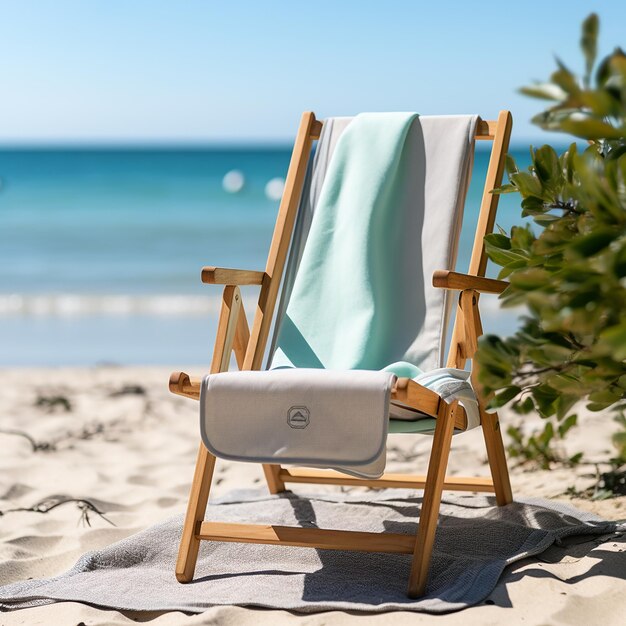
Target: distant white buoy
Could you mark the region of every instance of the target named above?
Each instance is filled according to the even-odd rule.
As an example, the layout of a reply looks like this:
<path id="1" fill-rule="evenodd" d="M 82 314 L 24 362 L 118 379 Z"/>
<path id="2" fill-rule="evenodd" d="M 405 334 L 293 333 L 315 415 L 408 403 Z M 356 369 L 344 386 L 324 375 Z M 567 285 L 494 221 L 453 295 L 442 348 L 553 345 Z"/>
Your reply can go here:
<path id="1" fill-rule="evenodd" d="M 229 193 L 236 193 L 240 192 L 243 188 L 245 184 L 245 178 L 242 172 L 238 170 L 230 170 L 223 178 L 222 185 L 224 190 Z"/>
<path id="2" fill-rule="evenodd" d="M 284 190 L 285 182 L 283 178 L 278 177 L 272 179 L 268 181 L 265 187 L 265 194 L 267 198 L 271 200 L 276 201 L 280 200 L 282 196 Z"/>

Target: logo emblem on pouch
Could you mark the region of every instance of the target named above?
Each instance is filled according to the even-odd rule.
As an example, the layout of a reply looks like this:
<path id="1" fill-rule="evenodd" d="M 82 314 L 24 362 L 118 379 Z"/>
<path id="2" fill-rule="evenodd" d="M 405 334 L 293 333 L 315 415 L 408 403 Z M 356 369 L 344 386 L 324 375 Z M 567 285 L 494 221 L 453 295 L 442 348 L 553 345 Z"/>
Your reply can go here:
<path id="1" fill-rule="evenodd" d="M 288 424 L 291 428 L 300 429 L 306 428 L 310 421 L 310 412 L 306 406 L 292 406 L 289 410 L 287 420 Z"/>

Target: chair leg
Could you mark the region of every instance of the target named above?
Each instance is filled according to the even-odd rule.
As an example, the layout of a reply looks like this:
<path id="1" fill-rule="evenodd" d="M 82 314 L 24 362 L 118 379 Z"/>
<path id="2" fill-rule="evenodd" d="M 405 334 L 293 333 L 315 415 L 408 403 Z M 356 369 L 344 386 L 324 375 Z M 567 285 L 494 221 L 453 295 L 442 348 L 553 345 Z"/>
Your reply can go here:
<path id="1" fill-rule="evenodd" d="M 436 425 L 426 481 L 415 547 L 408 588 L 408 597 L 415 598 L 422 596 L 425 592 L 436 530 L 444 482 L 454 427 L 454 410 L 456 403 L 449 405 L 442 401 Z"/>
<path id="2" fill-rule="evenodd" d="M 263 468 L 268 488 L 271 494 L 275 494 L 286 491 L 285 482 L 279 477 L 281 465 L 270 465 L 264 464 Z"/>
<path id="3" fill-rule="evenodd" d="M 182 583 L 190 582 L 193 578 L 200 545 L 200 540 L 197 535 L 197 528 L 204 519 L 216 460 L 213 456 L 201 442 L 198 454 L 197 461 L 186 513 L 175 572 L 177 580 Z"/>
<path id="4" fill-rule="evenodd" d="M 513 499 L 511 486 L 499 419 L 497 413 L 491 413 L 481 410 L 481 420 L 483 433 L 487 451 L 487 455 L 495 491 L 497 505 L 502 506 L 511 503 Z"/>

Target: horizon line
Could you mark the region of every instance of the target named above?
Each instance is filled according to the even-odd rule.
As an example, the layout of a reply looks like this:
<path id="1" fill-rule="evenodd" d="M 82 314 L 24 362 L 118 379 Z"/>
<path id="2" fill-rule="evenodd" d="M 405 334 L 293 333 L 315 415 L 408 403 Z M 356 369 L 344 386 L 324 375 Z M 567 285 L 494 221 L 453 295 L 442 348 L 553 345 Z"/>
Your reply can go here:
<path id="1" fill-rule="evenodd" d="M 178 150 L 228 149 L 247 148 L 284 150 L 293 148 L 293 139 L 219 139 L 177 140 L 164 138 L 146 139 L 91 139 L 69 140 L 65 139 L 43 140 L 31 140 L 5 141 L 0 138 L 0 151 L 37 150 L 108 150 L 122 149 L 131 150 Z M 542 137 L 517 138 L 511 141 L 509 149 L 520 149 L 547 144 L 562 148 L 583 140 L 572 137 L 570 141 L 561 136 L 555 137 L 555 141 L 547 141 L 548 137 Z M 487 150 L 490 142 L 476 142 L 477 149 L 481 151 Z"/>

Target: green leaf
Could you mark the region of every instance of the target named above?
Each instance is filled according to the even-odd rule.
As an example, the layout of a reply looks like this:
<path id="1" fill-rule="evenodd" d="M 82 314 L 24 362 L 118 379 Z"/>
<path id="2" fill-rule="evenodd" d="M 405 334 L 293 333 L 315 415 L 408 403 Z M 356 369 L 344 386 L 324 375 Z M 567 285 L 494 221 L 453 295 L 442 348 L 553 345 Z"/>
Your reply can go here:
<path id="1" fill-rule="evenodd" d="M 620 103 L 610 92 L 604 91 L 587 91 L 579 93 L 579 97 L 582 103 L 592 111 L 596 115 L 600 117 L 611 116 L 618 116 L 620 112 Z"/>
<path id="2" fill-rule="evenodd" d="M 523 196 L 535 196 L 541 199 L 542 195 L 542 186 L 540 180 L 535 176 L 530 173 L 520 171 L 510 176 L 510 180 L 518 189 Z"/>
<path id="3" fill-rule="evenodd" d="M 608 406 L 610 406 L 605 403 L 590 403 L 586 405 L 587 410 L 591 411 L 592 412 L 597 412 L 604 411 Z"/>
<path id="4" fill-rule="evenodd" d="M 618 325 L 612 326 L 601 332 L 599 336 L 600 341 L 607 351 L 614 358 L 621 361 L 626 359 L 626 321 Z"/>
<path id="5" fill-rule="evenodd" d="M 580 391 L 580 379 L 576 376 L 569 374 L 557 374 L 551 378 L 550 382 L 553 387 L 559 391 L 566 394 L 573 395 Z"/>
<path id="6" fill-rule="evenodd" d="M 492 233 L 485 236 L 485 242 L 491 247 L 499 249 L 509 250 L 511 247 L 511 240 L 507 235 L 499 233 Z"/>
<path id="7" fill-rule="evenodd" d="M 502 184 L 502 185 L 492 190 L 491 193 L 496 194 L 500 194 L 517 193 L 518 191 L 517 187 L 511 184 Z"/>
<path id="8" fill-rule="evenodd" d="M 541 384 L 533 389 L 532 391 L 538 411 L 542 417 L 547 417 L 554 414 L 555 409 L 554 404 L 559 396 L 558 392 L 546 384 Z"/>
<path id="9" fill-rule="evenodd" d="M 597 53 L 597 39 L 599 28 L 599 19 L 596 13 L 591 13 L 584 21 L 582 25 L 582 31 L 580 44 L 584 54 L 586 62 L 585 71 L 585 84 L 588 86 L 590 82 L 590 78 Z"/>
<path id="10" fill-rule="evenodd" d="M 565 419 L 558 427 L 558 432 L 560 437 L 563 438 L 570 429 L 576 425 L 577 421 L 577 414 L 572 414 Z"/>
<path id="11" fill-rule="evenodd" d="M 506 171 L 509 176 L 519 171 L 518 167 L 513 156 L 509 153 L 507 153 L 505 159 L 505 165 Z"/>
<path id="12" fill-rule="evenodd" d="M 572 143 L 566 152 L 563 156 L 563 161 L 564 175 L 567 181 L 571 183 L 574 179 L 575 169 L 575 161 L 578 155 L 577 147 L 577 143 Z"/>
<path id="13" fill-rule="evenodd" d="M 589 395 L 589 400 L 595 402 L 616 402 L 621 398 L 621 394 L 610 391 L 610 390 L 605 389 L 594 392 Z"/>
<path id="14" fill-rule="evenodd" d="M 548 211 L 549 207 L 545 204 L 541 198 L 530 196 L 522 200 L 521 206 L 523 210 L 521 215 L 524 217 L 531 215 L 541 215 Z"/>
<path id="15" fill-rule="evenodd" d="M 618 432 L 612 435 L 612 439 L 613 445 L 619 450 L 621 460 L 626 459 L 626 432 Z"/>
<path id="16" fill-rule="evenodd" d="M 529 250 L 536 239 L 529 225 L 523 227 L 517 226 L 513 226 L 511 229 L 511 234 L 510 243 L 512 248 L 525 250 Z"/>
<path id="17" fill-rule="evenodd" d="M 617 233 L 612 229 L 598 229 L 586 235 L 573 240 L 570 247 L 583 257 L 589 257 L 603 250 L 614 240 Z"/>
<path id="18" fill-rule="evenodd" d="M 533 411 L 535 407 L 532 397 L 526 397 L 523 401 L 518 404 L 517 409 L 519 413 L 527 414 Z"/>
<path id="19" fill-rule="evenodd" d="M 616 146 L 612 146 L 609 152 L 606 157 L 606 161 L 608 162 L 619 159 L 622 155 L 626 154 L 626 145 L 620 145 Z"/>
<path id="20" fill-rule="evenodd" d="M 557 179 L 561 176 L 561 169 L 557 154 L 551 146 L 547 145 L 544 145 L 535 151 L 533 160 L 538 176 L 542 182 L 548 182 L 552 180 Z"/>
<path id="21" fill-rule="evenodd" d="M 567 119 L 562 121 L 560 125 L 561 130 L 582 138 L 591 140 L 604 139 L 618 139 L 624 137 L 626 133 L 625 129 L 621 128 L 616 128 L 604 122 L 589 117 L 586 119 Z"/>
<path id="22" fill-rule="evenodd" d="M 579 395 L 572 396 L 568 396 L 563 394 L 564 395 L 560 395 L 555 404 L 556 410 L 556 416 L 558 420 L 562 420 L 569 412 L 574 405 L 581 399 Z"/>
<path id="23" fill-rule="evenodd" d="M 583 452 L 579 452 L 569 457 L 568 461 L 569 460 L 570 464 L 575 465 L 577 465 L 582 459 L 584 455 L 584 453 Z"/>
<path id="24" fill-rule="evenodd" d="M 567 94 L 560 86 L 550 83 L 544 83 L 520 88 L 519 92 L 530 97 L 541 99 L 557 101 L 566 100 Z"/>
<path id="25" fill-rule="evenodd" d="M 577 95 L 581 92 L 575 77 L 572 73 L 557 57 L 556 60 L 559 69 L 551 75 L 552 82 L 562 88 L 569 95 Z"/>
<path id="26" fill-rule="evenodd" d="M 510 276 L 514 271 L 527 267 L 528 264 L 526 260 L 519 260 L 512 262 L 508 263 L 499 273 L 497 278 L 500 280 L 503 280 Z M 504 292 L 501 297 L 503 297 L 509 292 Z"/>
<path id="27" fill-rule="evenodd" d="M 612 392 L 608 390 L 601 390 L 590 394 L 589 397 L 590 404 L 587 405 L 587 408 L 592 411 L 598 411 L 606 409 L 622 399 L 620 394 Z"/>
<path id="28" fill-rule="evenodd" d="M 554 428 L 552 422 L 547 422 L 542 433 L 539 435 L 538 440 L 543 449 L 547 447 L 554 436 Z"/>
<path id="29" fill-rule="evenodd" d="M 489 246 L 486 246 L 487 253 L 490 259 L 498 265 L 505 266 L 515 262 L 523 262 L 524 266 L 527 262 L 527 257 L 509 250 L 505 250 Z"/>
<path id="30" fill-rule="evenodd" d="M 517 272 L 510 277 L 510 283 L 515 287 L 522 290 L 527 291 L 538 289 L 544 286 L 549 280 L 549 274 L 544 270 L 540 268 L 530 268 L 525 270 Z"/>
<path id="31" fill-rule="evenodd" d="M 623 245 L 621 249 L 616 252 L 614 259 L 614 266 L 613 268 L 615 273 L 618 278 L 626 277 L 626 245 Z"/>
<path id="32" fill-rule="evenodd" d="M 546 214 L 538 215 L 534 217 L 535 223 L 541 226 L 547 226 L 562 219 L 559 215 Z"/>
<path id="33" fill-rule="evenodd" d="M 511 385 L 506 387 L 499 392 L 492 400 L 490 404 L 491 408 L 499 408 L 503 406 L 509 402 L 518 395 L 522 391 L 521 388 L 515 385 Z"/>

